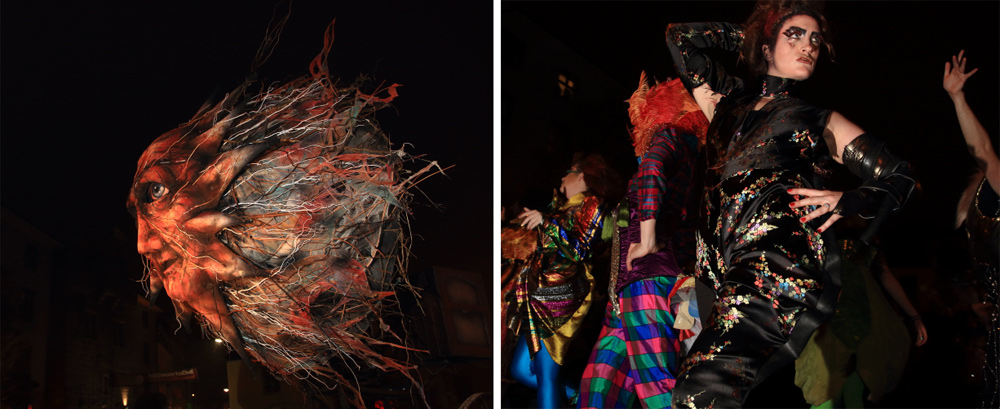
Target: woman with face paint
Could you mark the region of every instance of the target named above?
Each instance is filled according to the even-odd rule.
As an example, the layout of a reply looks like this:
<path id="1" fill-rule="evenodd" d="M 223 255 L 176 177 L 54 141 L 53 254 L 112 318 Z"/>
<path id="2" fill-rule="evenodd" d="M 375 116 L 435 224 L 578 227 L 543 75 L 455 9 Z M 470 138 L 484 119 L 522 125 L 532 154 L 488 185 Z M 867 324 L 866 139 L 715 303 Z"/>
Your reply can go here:
<path id="1" fill-rule="evenodd" d="M 564 176 L 558 193 L 545 213 L 525 208 L 515 220 L 519 226 L 514 229 L 504 229 L 504 237 L 516 237 L 522 248 L 525 242 L 531 248 L 505 252 L 501 268 L 503 277 L 509 277 L 501 308 L 502 318 L 505 326 L 504 343 L 514 342 L 510 365 L 510 375 L 519 382 L 537 390 L 537 408 L 560 408 L 575 393 L 576 382 L 564 382 L 560 374 L 570 343 L 577 334 L 595 296 L 595 287 L 590 260 L 600 239 L 607 208 L 605 198 L 613 196 L 618 184 L 617 176 L 600 155 L 576 155 L 571 167 Z M 502 248 L 519 246 L 506 242 Z M 512 253 L 529 253 L 519 257 Z"/>
<path id="2" fill-rule="evenodd" d="M 751 389 L 776 369 L 794 360 L 819 324 L 832 313 L 839 287 L 839 255 L 837 243 L 828 228 L 841 217 L 857 214 L 874 219 L 861 239 L 868 241 L 882 218 L 903 206 L 914 186 L 907 163 L 889 154 L 884 145 L 835 111 L 814 107 L 796 96 L 796 84 L 811 77 L 822 49 L 831 50 L 826 40 L 826 21 L 812 6 L 801 2 L 760 2 L 744 26 L 725 23 L 675 24 L 668 28 L 667 39 L 678 74 L 711 121 L 706 142 L 706 179 L 696 236 L 698 249 L 696 266 L 698 279 L 715 290 L 717 298 L 703 330 L 682 363 L 672 401 L 676 407 L 740 407 Z M 859 188 L 842 193 L 822 189 L 822 166 L 831 158 L 864 180 Z M 729 75 L 703 52 L 709 47 L 739 53 L 759 77 L 749 83 Z M 709 90 L 724 96 L 718 103 L 706 99 Z"/>

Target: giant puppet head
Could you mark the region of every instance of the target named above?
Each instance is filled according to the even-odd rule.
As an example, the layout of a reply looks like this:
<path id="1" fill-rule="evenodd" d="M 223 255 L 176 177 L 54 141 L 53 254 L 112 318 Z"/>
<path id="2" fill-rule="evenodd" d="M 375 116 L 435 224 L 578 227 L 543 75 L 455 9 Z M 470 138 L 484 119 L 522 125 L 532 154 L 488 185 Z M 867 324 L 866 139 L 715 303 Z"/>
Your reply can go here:
<path id="1" fill-rule="evenodd" d="M 386 338 L 388 326 L 381 320 L 387 297 L 408 284 L 405 279 L 407 188 L 432 165 L 403 178 L 405 153 L 390 148 L 390 143 L 369 116 L 396 97 L 396 84 L 367 96 L 355 86 L 337 88 L 326 73 L 329 40 L 323 52 L 311 63 L 311 75 L 248 97 L 246 84 L 215 105 L 206 105 L 188 122 L 156 139 L 141 156 L 127 204 L 138 225 L 138 251 L 147 259 L 149 291 L 153 297 L 165 290 L 183 324 L 196 315 L 206 330 L 228 342 L 242 357 L 262 363 L 277 374 L 337 383 L 353 389 L 356 404 L 362 401 L 350 375 L 331 369 L 331 362 L 349 362 L 353 368 L 408 372 L 410 366 L 378 352 L 386 345 L 405 349 L 398 337 Z M 332 41 L 332 24 L 326 36 Z"/>

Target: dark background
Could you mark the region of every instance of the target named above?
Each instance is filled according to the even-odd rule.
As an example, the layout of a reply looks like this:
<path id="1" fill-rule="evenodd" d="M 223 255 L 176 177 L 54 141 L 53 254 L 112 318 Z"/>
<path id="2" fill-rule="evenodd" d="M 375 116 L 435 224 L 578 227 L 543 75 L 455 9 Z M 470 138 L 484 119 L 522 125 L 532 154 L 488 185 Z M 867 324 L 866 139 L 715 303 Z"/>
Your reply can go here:
<path id="1" fill-rule="evenodd" d="M 1000 59 L 1000 5 L 995 2 L 870 2 L 826 1 L 825 13 L 832 26 L 836 62 L 831 62 L 824 52 L 813 77 L 800 86 L 804 98 L 818 106 L 833 108 L 874 136 L 887 141 L 892 152 L 914 164 L 922 191 L 892 226 L 892 230 L 925 237 L 928 231 L 951 230 L 957 199 L 975 165 L 964 144 L 953 107 L 941 85 L 944 63 L 964 48 L 970 69 L 980 68 L 966 83 L 966 98 L 993 139 L 998 135 Z M 749 15 L 754 2 L 503 2 L 503 13 L 520 13 L 622 85 L 622 95 L 605 103 L 617 109 L 612 120 L 594 119 L 595 127 L 571 136 L 573 140 L 560 145 L 565 150 L 552 156 L 568 158 L 551 165 L 559 169 L 542 184 L 548 192 L 557 185 L 567 159 L 577 150 L 630 154 L 626 100 L 636 88 L 640 71 L 662 81 L 675 75 L 665 42 L 665 27 L 672 22 L 701 21 L 741 22 Z M 501 134 L 504 157 L 539 147 L 508 143 L 516 136 Z M 501 169 L 501 182 L 505 193 L 534 182 L 504 178 L 505 169 Z M 930 253 L 924 250 L 897 262 L 908 264 L 925 264 Z M 615 159 L 626 178 L 635 168 L 635 160 L 627 156 L 624 160 Z M 504 82 L 503 95 L 527 92 L 516 82 Z M 502 197 L 503 204 L 511 203 L 531 193 Z M 746 73 L 744 64 L 733 70 L 738 74 Z"/>
<path id="2" fill-rule="evenodd" d="M 892 152 L 913 164 L 920 189 L 906 208 L 883 225 L 880 243 L 889 263 L 920 312 L 930 332 L 928 345 L 912 349 L 910 362 L 899 388 L 876 405 L 882 407 L 961 407 L 978 405 L 979 350 L 984 329 L 982 318 L 970 309 L 982 297 L 982 284 L 970 270 L 964 230 L 953 229 L 956 203 L 976 165 L 965 147 L 952 103 L 941 86 L 944 63 L 964 48 L 970 69 L 980 68 L 966 83 L 966 98 L 998 148 L 1000 53 L 1000 2 L 867 2 L 829 1 L 824 4 L 826 17 L 832 25 L 835 63 L 822 54 L 814 76 L 800 86 L 804 98 L 818 106 L 835 109 L 873 135 L 887 142 Z M 620 90 L 602 102 L 574 110 L 571 104 L 536 115 L 560 121 L 575 115 L 584 126 L 555 128 L 559 133 L 526 137 L 501 130 L 504 166 L 501 170 L 501 202 L 505 207 L 543 208 L 576 150 L 606 153 L 626 178 L 636 169 L 627 132 L 629 125 L 625 100 L 633 93 L 642 70 L 661 81 L 675 76 L 665 41 L 665 28 L 672 22 L 711 21 L 742 22 L 751 12 L 754 2 L 504 2 L 501 7 L 503 108 L 516 107 L 530 95 L 539 94 L 527 81 L 508 81 L 513 75 L 527 76 L 532 61 L 516 61 L 509 57 L 529 55 L 531 45 L 556 39 L 584 61 L 602 71 Z M 754 407 L 806 407 L 800 392 L 792 383 L 793 372 L 785 370 L 753 392 L 747 405 Z M 546 151 L 545 160 L 529 162 L 537 178 L 514 178 L 515 167 L 507 167 L 509 155 L 531 156 L 534 151 Z M 526 18 L 545 33 L 535 37 L 526 30 L 515 32 L 511 17 Z M 586 72 L 573 58 L 545 62 L 564 72 Z M 859 182 L 840 167 L 833 180 L 848 189 Z M 582 102 L 589 86 L 581 79 L 577 95 Z M 734 73 L 745 75 L 745 65 L 738 65 Z M 515 124 L 522 118 L 504 116 L 504 120 Z M 559 94 L 554 80 L 548 93 Z"/>
<path id="3" fill-rule="evenodd" d="M 247 76 L 270 19 L 285 15 L 288 3 L 223 1 L 219 2 L 143 2 L 42 4 L 29 2 L 5 2 L 3 6 L 2 127 L 2 204 L 64 244 L 101 241 L 115 227 L 133 236 L 133 223 L 124 206 L 139 154 L 159 135 L 188 120 L 213 92 L 223 94 L 235 88 Z M 476 6 L 457 2 L 421 6 L 403 2 L 337 2 L 299 1 L 292 3 L 291 16 L 271 58 L 259 69 L 259 78 L 281 82 L 307 73 L 308 63 L 322 49 L 324 29 L 336 18 L 335 39 L 329 60 L 331 75 L 348 84 L 361 74 L 372 78 L 371 85 L 401 83 L 398 100 L 375 116 L 397 147 L 410 142 L 406 151 L 454 168 L 421 184 L 413 208 L 415 267 L 437 265 L 484 272 L 490 271 L 487 209 L 490 204 L 492 67 L 490 10 L 487 3 Z M 459 242 L 465 250 L 454 251 Z"/>
<path id="4" fill-rule="evenodd" d="M 55 287 L 79 280 L 97 288 L 115 289 L 125 299 L 145 294 L 140 283 L 144 269 L 135 250 L 136 226 L 124 207 L 140 154 L 158 136 L 189 120 L 201 105 L 232 90 L 248 76 L 269 22 L 288 14 L 288 1 L 229 1 L 9 2 L 2 4 L 2 75 L 0 79 L 0 188 L 0 205 L 62 244 L 52 279 Z M 491 246 L 492 148 L 492 14 L 489 2 L 445 1 L 431 4 L 379 1 L 294 1 L 289 19 L 271 56 L 255 74 L 265 82 L 282 82 L 307 74 L 310 61 L 322 50 L 324 29 L 336 18 L 335 37 L 329 61 L 331 76 L 348 85 L 361 75 L 370 78 L 368 91 L 381 84 L 402 83 L 393 106 L 374 115 L 397 149 L 407 143 L 406 152 L 449 168 L 444 175 L 433 176 L 419 185 L 411 205 L 412 255 L 410 276 L 427 275 L 433 267 L 445 267 L 478 275 L 489 286 L 493 266 Z M 80 307 L 75 299 L 54 299 L 53 312 Z M 168 299 L 162 295 L 157 303 L 171 315 Z M 198 329 L 192 334 L 177 333 L 175 337 L 201 339 Z M 489 380 L 486 372 L 470 376 Z M 415 171 L 425 162 L 408 164 Z"/>

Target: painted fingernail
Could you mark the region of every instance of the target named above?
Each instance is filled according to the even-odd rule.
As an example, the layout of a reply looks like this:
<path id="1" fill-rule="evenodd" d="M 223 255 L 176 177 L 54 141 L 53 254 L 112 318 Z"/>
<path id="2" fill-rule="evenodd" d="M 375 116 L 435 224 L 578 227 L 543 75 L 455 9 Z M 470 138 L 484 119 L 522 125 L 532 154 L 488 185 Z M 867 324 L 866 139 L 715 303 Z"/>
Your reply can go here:
<path id="1" fill-rule="evenodd" d="M 795 206 L 795 202 L 791 202 L 789 205 L 791 206 L 789 207 L 793 207 Z"/>
<path id="2" fill-rule="evenodd" d="M 823 228 L 819 228 L 817 231 L 821 233 L 825 230 Z"/>
<path id="3" fill-rule="evenodd" d="M 792 191 L 792 189 L 790 188 L 786 190 L 788 191 L 786 192 L 791 193 Z"/>
<path id="4" fill-rule="evenodd" d="M 801 217 L 800 220 L 801 222 L 805 222 L 806 221 L 806 217 Z"/>

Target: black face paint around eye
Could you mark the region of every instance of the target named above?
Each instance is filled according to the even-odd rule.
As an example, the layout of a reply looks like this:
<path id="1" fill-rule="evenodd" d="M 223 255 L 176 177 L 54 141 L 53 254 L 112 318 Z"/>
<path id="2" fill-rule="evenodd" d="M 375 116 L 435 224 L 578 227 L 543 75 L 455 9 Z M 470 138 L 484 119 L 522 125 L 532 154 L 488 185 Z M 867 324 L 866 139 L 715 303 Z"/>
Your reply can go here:
<path id="1" fill-rule="evenodd" d="M 807 31 L 801 27 L 793 26 L 790 27 L 781 34 L 785 35 L 789 40 L 795 40 L 801 38 Z"/>

